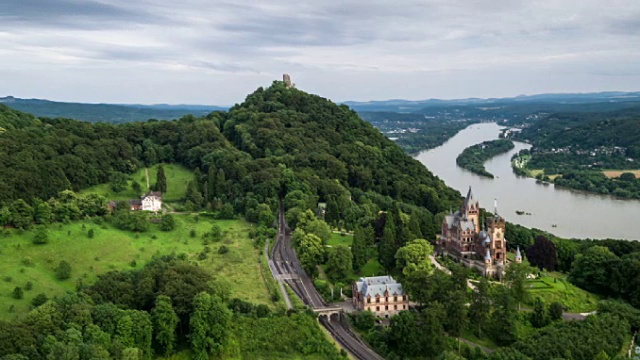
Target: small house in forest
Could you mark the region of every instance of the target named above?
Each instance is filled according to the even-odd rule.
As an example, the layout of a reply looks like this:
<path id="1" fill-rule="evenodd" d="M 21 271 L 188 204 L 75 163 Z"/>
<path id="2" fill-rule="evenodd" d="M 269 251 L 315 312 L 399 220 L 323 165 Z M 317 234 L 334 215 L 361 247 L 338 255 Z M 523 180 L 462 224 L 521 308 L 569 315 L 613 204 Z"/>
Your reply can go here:
<path id="1" fill-rule="evenodd" d="M 132 199 L 128 201 L 129 206 L 131 211 L 150 211 L 157 212 L 161 210 L 162 206 L 162 192 L 156 192 L 150 191 L 139 199 Z M 111 212 L 115 211 L 117 207 L 118 203 L 115 201 L 109 201 L 109 208 Z"/>

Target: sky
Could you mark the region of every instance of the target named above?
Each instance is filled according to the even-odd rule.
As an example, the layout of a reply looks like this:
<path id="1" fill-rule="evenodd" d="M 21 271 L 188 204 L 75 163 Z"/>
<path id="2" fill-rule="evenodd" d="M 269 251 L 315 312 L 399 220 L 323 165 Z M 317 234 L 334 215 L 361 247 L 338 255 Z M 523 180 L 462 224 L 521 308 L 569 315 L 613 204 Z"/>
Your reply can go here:
<path id="1" fill-rule="evenodd" d="M 527 94 L 557 92 L 640 91 L 640 0 L 402 0 L 390 1 L 366 0 L 293 0 L 271 1 L 237 0 L 0 0 L 0 95 L 76 102 L 201 104 L 226 105 L 242 102 L 247 94 L 289 73 L 298 88 L 336 101 L 483 97 L 505 97 Z"/>

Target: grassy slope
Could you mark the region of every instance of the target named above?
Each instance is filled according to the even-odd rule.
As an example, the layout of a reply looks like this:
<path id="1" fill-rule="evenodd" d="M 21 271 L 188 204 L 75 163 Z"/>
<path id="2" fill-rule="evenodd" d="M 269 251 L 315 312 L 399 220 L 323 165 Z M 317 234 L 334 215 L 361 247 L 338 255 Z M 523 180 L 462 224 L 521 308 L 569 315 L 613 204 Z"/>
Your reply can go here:
<path id="1" fill-rule="evenodd" d="M 572 284 L 567 280 L 566 275 L 555 272 L 550 272 L 539 278 L 534 280 L 528 281 L 529 288 L 532 299 L 539 297 L 547 304 L 557 301 L 561 302 L 570 312 L 589 312 L 596 309 L 600 297 L 577 287 Z"/>
<path id="2" fill-rule="evenodd" d="M 216 221 L 202 218 L 197 222 L 194 215 L 175 215 L 177 225 L 175 231 L 161 232 L 158 224 L 151 224 L 150 231 L 139 235 L 114 228 L 109 224 L 99 226 L 90 221 L 81 221 L 69 224 L 54 224 L 49 227 L 50 241 L 47 245 L 32 245 L 34 231 L 9 230 L 9 236 L 0 240 L 0 318 L 5 320 L 28 311 L 33 297 L 43 291 L 49 297 L 74 289 L 79 278 L 86 284 L 93 283 L 99 274 L 112 270 L 132 269 L 130 263 L 136 259 L 138 269 L 155 254 L 188 253 L 190 260 L 195 260 L 204 247 L 201 236 L 216 223 L 226 232 L 225 239 L 218 243 L 211 243 L 209 258 L 198 262 L 217 278 L 228 284 L 233 296 L 256 303 L 272 304 L 269 300 L 269 294 L 260 274 L 258 263 L 260 252 L 254 248 L 248 236 L 249 224 L 241 220 Z M 71 263 L 73 271 L 71 279 L 60 281 L 55 278 L 54 269 L 63 258 Z M 24 287 L 29 280 L 33 283 L 33 290 L 25 292 L 24 300 L 12 299 L 11 294 L 16 286 Z M 224 243 L 231 249 L 229 253 L 220 256 L 216 250 Z M 32 267 L 24 266 L 22 260 L 27 257 L 31 258 L 36 265 Z M 94 229 L 95 237 L 91 239 L 86 235 L 89 229 Z M 198 235 L 192 239 L 189 234 L 191 229 L 195 229 Z M 15 305 L 15 314 L 7 312 L 11 305 Z M 12 277 L 11 282 L 5 281 L 6 277 Z"/>
<path id="3" fill-rule="evenodd" d="M 344 234 L 332 232 L 331 237 L 326 244 L 333 247 L 340 245 L 342 245 L 350 247 L 352 244 L 353 240 L 353 236 L 348 234 Z"/>
<path id="4" fill-rule="evenodd" d="M 163 199 L 168 202 L 178 201 L 184 197 L 188 183 L 193 177 L 193 173 L 183 166 L 176 164 L 164 164 L 165 173 L 167 180 L 167 193 L 163 194 Z M 115 193 L 110 189 L 109 184 L 100 184 L 84 190 L 78 193 L 83 196 L 92 193 L 96 193 L 105 197 L 109 200 L 128 200 L 138 198 L 140 194 L 135 194 L 131 189 L 131 185 L 132 181 L 130 179 L 127 189 L 119 193 Z M 146 184 L 145 168 L 141 168 L 131 176 L 132 180 L 136 181 L 140 184 L 144 192 L 148 191 Z M 149 168 L 150 181 L 151 187 L 156 181 L 157 169 L 159 165 L 155 165 Z"/>

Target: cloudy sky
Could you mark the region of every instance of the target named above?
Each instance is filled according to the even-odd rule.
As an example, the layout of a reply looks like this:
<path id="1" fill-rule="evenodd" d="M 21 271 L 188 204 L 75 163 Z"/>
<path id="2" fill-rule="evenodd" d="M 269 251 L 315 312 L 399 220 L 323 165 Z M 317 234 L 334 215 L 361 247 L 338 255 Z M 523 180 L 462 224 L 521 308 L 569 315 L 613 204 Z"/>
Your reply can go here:
<path id="1" fill-rule="evenodd" d="M 0 95 L 66 101 L 128 103 L 178 103 L 227 105 L 242 101 L 245 95 L 259 86 L 266 86 L 286 72 L 300 88 L 338 101 L 357 100 L 448 98 L 509 96 L 547 92 L 585 92 L 609 90 L 640 90 L 640 0 L 403 0 L 389 1 L 367 0 L 290 0 L 274 1 L 228 0 L 0 0 Z"/>

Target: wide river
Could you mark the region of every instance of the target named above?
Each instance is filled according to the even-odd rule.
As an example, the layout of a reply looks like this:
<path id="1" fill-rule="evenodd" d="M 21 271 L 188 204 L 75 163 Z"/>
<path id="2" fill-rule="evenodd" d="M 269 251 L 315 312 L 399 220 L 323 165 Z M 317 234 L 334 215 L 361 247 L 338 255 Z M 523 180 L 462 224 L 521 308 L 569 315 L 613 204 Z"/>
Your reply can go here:
<path id="1" fill-rule="evenodd" d="M 480 202 L 481 206 L 490 211 L 494 211 L 494 199 L 497 199 L 499 213 L 511 222 L 528 227 L 541 229 L 566 238 L 584 238 L 601 239 L 608 238 L 634 240 L 640 239 L 640 200 L 624 200 L 602 195 L 586 193 L 537 183 L 534 179 L 516 176 L 512 171 L 510 161 L 513 154 L 531 145 L 515 141 L 515 148 L 507 153 L 494 157 L 485 163 L 486 169 L 496 176 L 492 179 L 478 176 L 457 166 L 456 157 L 467 147 L 488 140 L 497 139 L 501 127 L 494 123 L 473 124 L 461 131 L 441 146 L 421 153 L 416 156 L 428 169 L 451 186 L 465 195 L 470 185 L 475 196 Z M 523 211 L 532 215 L 517 215 L 516 210 Z"/>

